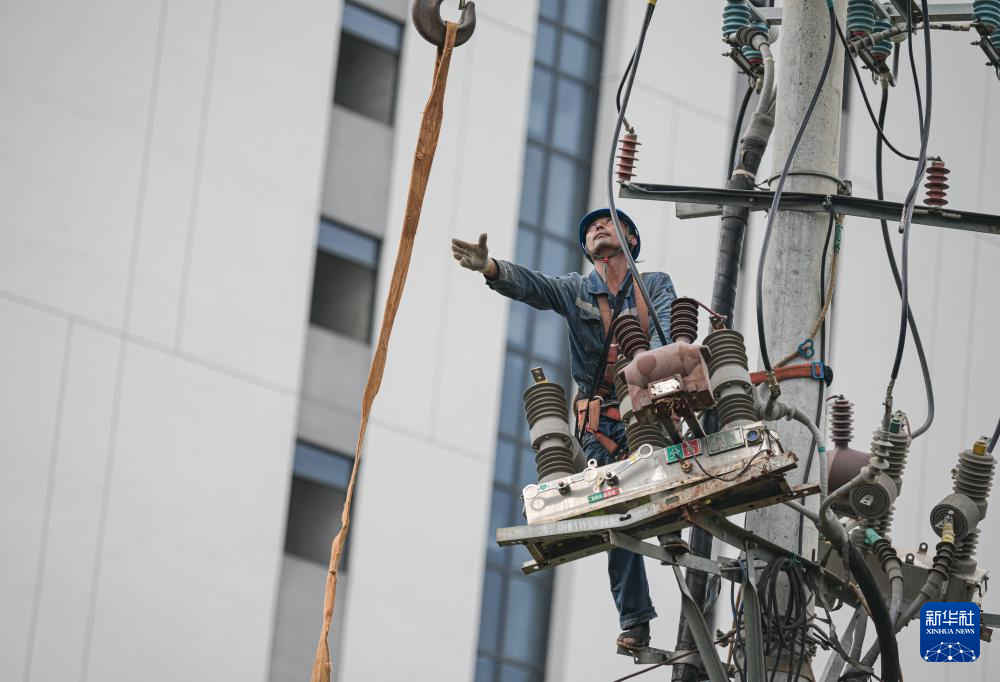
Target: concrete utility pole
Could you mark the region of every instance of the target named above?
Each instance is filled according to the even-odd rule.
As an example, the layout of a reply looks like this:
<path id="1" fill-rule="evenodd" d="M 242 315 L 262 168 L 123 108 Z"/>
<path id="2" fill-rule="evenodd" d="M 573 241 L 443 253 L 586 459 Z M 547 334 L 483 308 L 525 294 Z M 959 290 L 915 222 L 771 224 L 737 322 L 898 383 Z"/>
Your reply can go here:
<path id="1" fill-rule="evenodd" d="M 820 313 L 820 261 L 829 217 L 825 214 L 783 210 L 775 217 L 763 280 L 763 299 L 766 339 L 772 366 L 802 342 Z M 787 0 L 783 3 L 777 72 L 778 94 L 773 140 L 774 158 L 772 176 L 781 172 L 823 68 L 827 52 L 830 22 L 826 3 L 821 0 Z M 825 85 L 796 154 L 784 190 L 836 194 L 838 185 L 831 179 L 793 173 L 811 171 L 838 177 L 844 58 L 843 46 L 837 41 Z M 780 504 L 746 514 L 746 527 L 761 536 L 796 552 L 798 544 L 799 514 Z M 781 401 L 814 417 L 822 382 L 797 379 L 781 383 Z M 812 436 L 799 424 L 782 422 L 779 427 L 783 446 L 799 456 L 799 468 L 788 473 L 789 484 L 801 482 Z M 817 546 L 817 533 L 808 519 L 804 525 L 802 556 L 810 557 Z M 842 26 L 846 0 L 835 0 L 835 7 Z M 809 480 L 818 481 L 819 461 L 814 457 Z M 808 505 L 817 510 L 819 502 L 814 495 Z"/>

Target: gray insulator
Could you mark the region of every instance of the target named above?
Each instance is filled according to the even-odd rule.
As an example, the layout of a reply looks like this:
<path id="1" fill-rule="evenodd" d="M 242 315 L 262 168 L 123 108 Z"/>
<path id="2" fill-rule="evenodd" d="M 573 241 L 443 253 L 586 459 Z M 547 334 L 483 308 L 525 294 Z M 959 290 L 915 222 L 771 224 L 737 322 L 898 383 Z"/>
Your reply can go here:
<path id="1" fill-rule="evenodd" d="M 884 518 L 891 508 L 896 498 L 895 484 L 889 476 L 883 473 L 878 475 L 874 482 L 865 481 L 855 485 L 848 493 L 851 505 L 859 518 L 867 520 L 876 520 Z"/>
<path id="2" fill-rule="evenodd" d="M 760 420 L 752 396 L 745 394 L 729 394 L 718 399 L 716 408 L 719 415 L 720 424 L 728 426 L 740 423 L 752 423 Z"/>
<path id="3" fill-rule="evenodd" d="M 550 382 L 534 383 L 525 391 L 524 398 L 525 411 L 530 431 L 531 444 L 536 453 L 535 459 L 539 482 L 546 482 L 577 472 L 579 462 L 573 444 L 573 436 L 568 423 L 568 408 L 564 392 L 560 385 Z"/>
<path id="4" fill-rule="evenodd" d="M 976 528 L 981 520 L 981 513 L 977 504 L 965 494 L 959 493 L 951 493 L 941 500 L 932 510 L 930 514 L 930 520 L 932 528 L 937 535 L 941 537 L 943 523 L 950 514 L 954 525 L 954 532 L 956 539 L 961 540 L 972 530 Z"/>
<path id="5" fill-rule="evenodd" d="M 756 422 L 760 418 L 751 393 L 752 387 L 749 375 L 746 348 L 741 334 L 733 330 L 716 330 L 704 338 L 704 345 L 709 349 L 710 355 L 708 363 L 712 390 L 717 403 L 720 427 L 725 427 Z"/>
<path id="6" fill-rule="evenodd" d="M 991 489 L 995 465 L 995 458 L 990 453 L 977 454 L 971 450 L 965 450 L 959 456 L 959 462 L 953 473 L 954 480 L 953 485 L 954 492 L 967 495 L 976 505 L 983 520 L 986 516 L 989 494 Z M 979 529 L 974 527 L 961 541 L 957 542 L 955 558 L 957 569 L 961 574 L 971 572 L 975 567 L 974 559 L 978 545 Z"/>
<path id="7" fill-rule="evenodd" d="M 669 443 L 668 438 L 659 424 L 644 424 L 636 422 L 626 426 L 626 439 L 628 451 L 631 454 L 636 452 L 642 445 L 649 444 L 655 449 L 665 448 Z"/>
<path id="8" fill-rule="evenodd" d="M 749 367 L 746 349 L 743 337 L 738 331 L 724 329 L 711 332 L 704 340 L 704 345 L 709 348 L 711 355 L 708 363 L 710 373 L 714 373 L 722 364 L 736 363 L 747 371 Z"/>
<path id="9" fill-rule="evenodd" d="M 892 420 L 897 426 L 896 432 L 886 427 L 881 426 L 874 432 L 871 451 L 874 456 L 882 459 L 885 464 L 885 472 L 891 479 L 895 485 L 895 493 L 894 500 L 900 494 L 902 485 L 902 475 L 905 467 L 911 440 L 910 436 L 901 426 L 906 420 L 906 416 L 901 410 L 893 414 Z M 891 505 L 882 518 L 876 520 L 873 527 L 881 535 L 891 535 L 892 525 L 894 517 L 894 505 Z"/>

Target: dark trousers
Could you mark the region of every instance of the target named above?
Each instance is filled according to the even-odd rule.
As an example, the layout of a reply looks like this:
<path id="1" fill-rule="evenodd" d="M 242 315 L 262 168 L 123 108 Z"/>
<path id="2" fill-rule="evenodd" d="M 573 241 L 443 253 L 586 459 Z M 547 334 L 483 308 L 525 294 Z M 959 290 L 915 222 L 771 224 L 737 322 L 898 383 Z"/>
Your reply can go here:
<path id="1" fill-rule="evenodd" d="M 621 629 L 626 630 L 655 618 L 657 614 L 650 599 L 648 585 L 642 556 L 619 548 L 608 550 L 608 569 L 611 591 L 619 616 Z M 615 459 L 591 434 L 585 434 L 582 445 L 587 460 L 595 459 L 600 467 L 609 464 Z M 621 423 L 602 416 L 600 423 L 601 431 L 612 438 L 622 448 L 619 453 L 625 452 L 625 430 Z"/>

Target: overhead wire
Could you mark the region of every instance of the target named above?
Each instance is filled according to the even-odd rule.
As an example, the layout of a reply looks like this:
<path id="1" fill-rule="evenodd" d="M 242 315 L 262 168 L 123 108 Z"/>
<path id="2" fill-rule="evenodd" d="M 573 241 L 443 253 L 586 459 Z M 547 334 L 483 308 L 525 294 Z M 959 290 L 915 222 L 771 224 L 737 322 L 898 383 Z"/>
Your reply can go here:
<path id="1" fill-rule="evenodd" d="M 887 392 L 887 398 L 891 399 L 892 388 L 898 376 L 905 345 L 909 314 L 909 279 L 908 275 L 909 255 L 909 239 L 912 229 L 912 219 L 917 194 L 926 164 L 933 99 L 932 94 L 932 69 L 930 35 L 929 30 L 924 30 L 926 103 L 922 111 L 920 152 L 913 180 L 905 201 L 900 228 L 903 234 L 902 239 L 900 264 L 901 274 L 901 308 L 898 340 Z M 908 39 L 909 56 L 914 77 L 914 85 L 918 88 L 918 81 L 912 48 L 912 32 Z M 924 16 L 928 16 L 927 0 L 921 0 L 921 10 Z M 912 5 L 908 5 L 907 18 L 908 26 L 912 26 Z M 920 103 L 920 98 L 918 94 L 918 108 Z"/>
<path id="2" fill-rule="evenodd" d="M 763 281 L 764 267 L 774 223 L 784 185 L 805 130 L 812 115 L 827 78 L 832 60 L 836 38 L 835 25 L 835 15 L 832 3 L 828 2 L 827 6 L 829 17 L 829 37 L 827 53 L 821 75 L 790 149 L 781 173 L 768 215 L 758 267 L 756 282 L 756 314 L 761 358 L 766 371 L 773 376 L 773 369 L 768 355 L 763 310 Z"/>
<path id="3" fill-rule="evenodd" d="M 607 181 L 608 204 L 616 233 L 622 246 L 622 251 L 633 277 L 635 285 L 652 311 L 656 309 L 642 279 L 628 245 L 627 238 L 616 209 L 614 198 L 615 161 L 619 135 L 621 131 L 641 54 L 642 49 L 655 6 L 655 0 L 647 0 L 647 6 L 639 38 L 627 71 L 627 79 L 612 138 Z M 668 338 L 657 315 L 650 316 L 662 345 L 667 345 Z"/>
<path id="4" fill-rule="evenodd" d="M 913 315 L 912 308 L 907 305 L 907 316 L 922 375 L 927 405 L 927 415 L 923 424 L 911 432 L 911 439 L 915 439 L 927 431 L 933 422 L 935 414 L 935 401 L 932 382 L 929 371 L 929 367 L 917 324 Z M 889 232 L 887 220 L 880 220 L 883 243 L 890 268 L 898 292 L 902 300 L 902 283 Z M 884 200 L 883 159 L 881 139 L 877 137 L 875 154 L 876 176 L 876 195 L 879 200 Z M 884 125 L 888 101 L 888 90 L 883 88 L 878 117 L 879 122 Z M 894 69 L 898 66 L 899 50 L 894 52 Z"/>

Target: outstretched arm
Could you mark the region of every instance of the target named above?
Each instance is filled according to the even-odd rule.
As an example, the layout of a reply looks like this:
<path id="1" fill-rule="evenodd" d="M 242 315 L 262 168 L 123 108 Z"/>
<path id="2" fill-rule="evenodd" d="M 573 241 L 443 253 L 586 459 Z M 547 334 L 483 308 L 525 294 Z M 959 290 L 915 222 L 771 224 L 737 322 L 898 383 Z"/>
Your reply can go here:
<path id="1" fill-rule="evenodd" d="M 456 239 L 452 240 L 453 257 L 465 268 L 482 273 L 486 278 L 488 286 L 504 296 L 526 303 L 538 309 L 551 309 L 563 315 L 567 313 L 574 301 L 572 276 L 551 277 L 507 261 L 499 261 L 489 257 L 486 241 L 488 235 L 482 234 L 476 244 Z"/>

